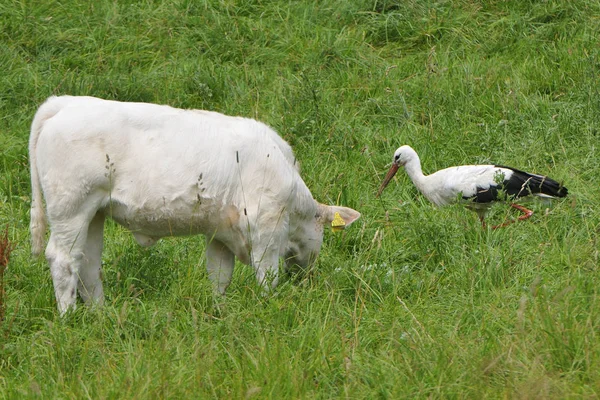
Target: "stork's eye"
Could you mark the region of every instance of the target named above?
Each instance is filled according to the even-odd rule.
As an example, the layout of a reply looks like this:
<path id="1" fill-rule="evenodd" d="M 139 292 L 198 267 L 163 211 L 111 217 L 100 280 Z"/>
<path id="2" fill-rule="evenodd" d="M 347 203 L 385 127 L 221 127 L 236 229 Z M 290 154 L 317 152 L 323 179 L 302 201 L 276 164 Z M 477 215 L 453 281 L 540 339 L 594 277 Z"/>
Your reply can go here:
<path id="1" fill-rule="evenodd" d="M 400 155 L 395 155 L 394 160 L 394 161 L 398 162 L 396 161 L 399 161 L 400 157 Z"/>

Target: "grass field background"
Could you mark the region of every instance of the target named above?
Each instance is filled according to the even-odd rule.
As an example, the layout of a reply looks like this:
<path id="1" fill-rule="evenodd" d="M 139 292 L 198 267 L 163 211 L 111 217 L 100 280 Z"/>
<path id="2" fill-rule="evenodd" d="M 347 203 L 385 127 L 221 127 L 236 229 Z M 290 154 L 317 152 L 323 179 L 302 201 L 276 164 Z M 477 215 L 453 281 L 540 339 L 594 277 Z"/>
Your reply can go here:
<path id="1" fill-rule="evenodd" d="M 6 317 L 0 324 L 0 398 L 597 398 L 600 394 L 599 206 L 600 88 L 600 4 L 594 1 L 385 1 L 371 0 L 315 1 L 26 1 L 4 0 L 0 5 L 0 221 L 16 246 L 4 277 Z M 107 305 L 100 312 L 81 307 L 64 319 L 58 316 L 46 260 L 31 258 L 28 233 L 30 194 L 27 146 L 30 122 L 37 107 L 51 94 L 89 95 L 125 101 L 145 101 L 252 117 L 270 124 L 292 145 L 302 165 L 302 175 L 318 201 L 354 207 L 363 217 L 343 233 L 326 232 L 322 253 L 309 277 L 287 277 L 272 296 L 263 297 L 255 284 L 251 268 L 238 263 L 224 308 L 215 309 L 204 265 L 203 237 L 166 238 L 150 249 L 140 249 L 129 233 L 112 222 L 107 225 L 103 261 Z M 409 143 L 420 154 L 426 174 L 450 165 L 496 162 L 551 176 L 567 185 L 571 195 L 563 201 L 533 204 L 533 218 L 497 231 L 482 230 L 475 214 L 460 206 L 436 209 L 421 197 L 402 171 L 379 200 L 374 197 L 396 147 Z M 493 222 L 515 217 L 506 206 L 498 205 L 490 215 Z"/>

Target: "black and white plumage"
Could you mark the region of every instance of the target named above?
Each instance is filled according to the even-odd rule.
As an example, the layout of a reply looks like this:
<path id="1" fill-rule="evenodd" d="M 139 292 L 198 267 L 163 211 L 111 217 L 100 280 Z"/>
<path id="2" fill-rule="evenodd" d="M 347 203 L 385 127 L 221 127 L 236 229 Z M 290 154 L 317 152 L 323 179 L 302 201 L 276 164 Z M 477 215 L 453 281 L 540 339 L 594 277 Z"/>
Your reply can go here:
<path id="1" fill-rule="evenodd" d="M 422 171 L 419 156 L 410 146 L 404 145 L 397 149 L 394 154 L 393 163 L 384 180 L 377 194 L 378 197 L 389 183 L 400 167 L 404 166 L 405 170 L 415 186 L 425 197 L 437 206 L 442 206 L 450 204 L 462 199 L 467 202 L 468 206 L 476 211 L 483 225 L 485 213 L 493 201 L 503 200 L 502 193 L 509 199 L 514 199 L 530 195 L 554 198 L 567 196 L 568 191 L 566 187 L 554 180 L 544 176 L 529 173 L 509 167 L 497 165 L 469 165 L 446 168 L 429 175 L 424 175 Z M 522 206 L 512 203 L 511 206 L 525 213 L 518 220 L 529 218 L 533 212 Z M 508 225 L 510 222 L 500 225 Z"/>

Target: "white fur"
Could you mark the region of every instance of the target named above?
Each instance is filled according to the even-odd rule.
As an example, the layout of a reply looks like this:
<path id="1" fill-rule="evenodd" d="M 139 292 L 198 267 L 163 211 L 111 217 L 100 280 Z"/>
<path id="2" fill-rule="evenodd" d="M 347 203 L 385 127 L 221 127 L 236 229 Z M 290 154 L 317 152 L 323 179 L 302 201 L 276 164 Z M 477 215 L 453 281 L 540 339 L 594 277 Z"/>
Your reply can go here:
<path id="1" fill-rule="evenodd" d="M 33 254 L 41 253 L 45 228 L 42 190 L 51 231 L 46 256 L 50 263 L 59 311 L 64 312 L 75 305 L 77 288 L 84 301 L 101 303 L 103 299 L 100 265 L 104 219 L 110 217 L 131 231 L 138 243 L 146 247 L 164 237 L 205 233 L 207 240 L 207 271 L 216 291 L 223 294 L 230 282 L 235 257 L 254 267 L 258 281 L 267 289 L 277 284 L 279 257 L 286 257 L 286 263 L 305 266 L 314 261 L 320 249 L 324 224 L 330 223 L 336 211 L 350 224 L 361 215 L 349 208 L 320 205 L 315 201 L 299 174 L 291 147 L 268 126 L 251 119 L 226 116 L 215 112 L 178 109 L 161 105 L 110 101 L 89 97 L 62 96 L 49 98 L 38 110 L 32 124 L 30 143 L 32 190 L 31 229 Z"/>

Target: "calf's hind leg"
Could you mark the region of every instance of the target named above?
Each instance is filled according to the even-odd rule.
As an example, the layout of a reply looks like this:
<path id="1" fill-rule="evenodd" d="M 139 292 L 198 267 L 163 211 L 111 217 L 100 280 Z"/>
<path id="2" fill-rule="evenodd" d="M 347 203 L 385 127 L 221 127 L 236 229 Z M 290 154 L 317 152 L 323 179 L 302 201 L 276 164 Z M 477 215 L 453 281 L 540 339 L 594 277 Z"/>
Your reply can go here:
<path id="1" fill-rule="evenodd" d="M 79 278 L 79 274 L 82 264 L 84 264 L 84 246 L 87 234 L 87 225 L 78 224 L 79 229 L 62 232 L 52 231 L 46 250 L 46 257 L 49 262 L 58 309 L 61 315 L 71 308 L 75 308 L 77 289 Z"/>
<path id="2" fill-rule="evenodd" d="M 98 282 L 95 277 L 99 275 L 99 268 L 94 275 L 93 268 L 89 270 L 86 252 L 86 247 L 92 250 L 93 265 L 99 266 L 99 257 L 97 257 L 101 250 L 101 241 L 98 245 L 98 238 L 101 234 L 103 222 L 99 217 L 95 218 L 97 209 L 96 204 L 90 201 L 83 207 L 79 207 L 73 212 L 66 215 L 50 202 L 48 214 L 51 228 L 51 233 L 46 252 L 46 257 L 49 263 L 57 302 L 58 309 L 61 315 L 71 308 L 75 308 L 77 291 L 79 285 L 81 272 L 83 272 L 83 279 L 82 284 L 86 289 L 85 297 L 90 298 L 89 294 L 90 290 L 97 295 L 101 287 L 92 283 Z M 89 243 L 87 236 L 91 233 Z"/>
<path id="3" fill-rule="evenodd" d="M 81 297 L 86 304 L 95 304 L 102 305 L 104 300 L 104 296 L 101 278 L 102 274 L 101 269 L 101 258 L 103 246 L 103 231 L 105 218 L 103 214 L 97 213 L 89 224 L 88 232 L 84 252 L 84 259 L 79 272 L 78 290 Z"/>

